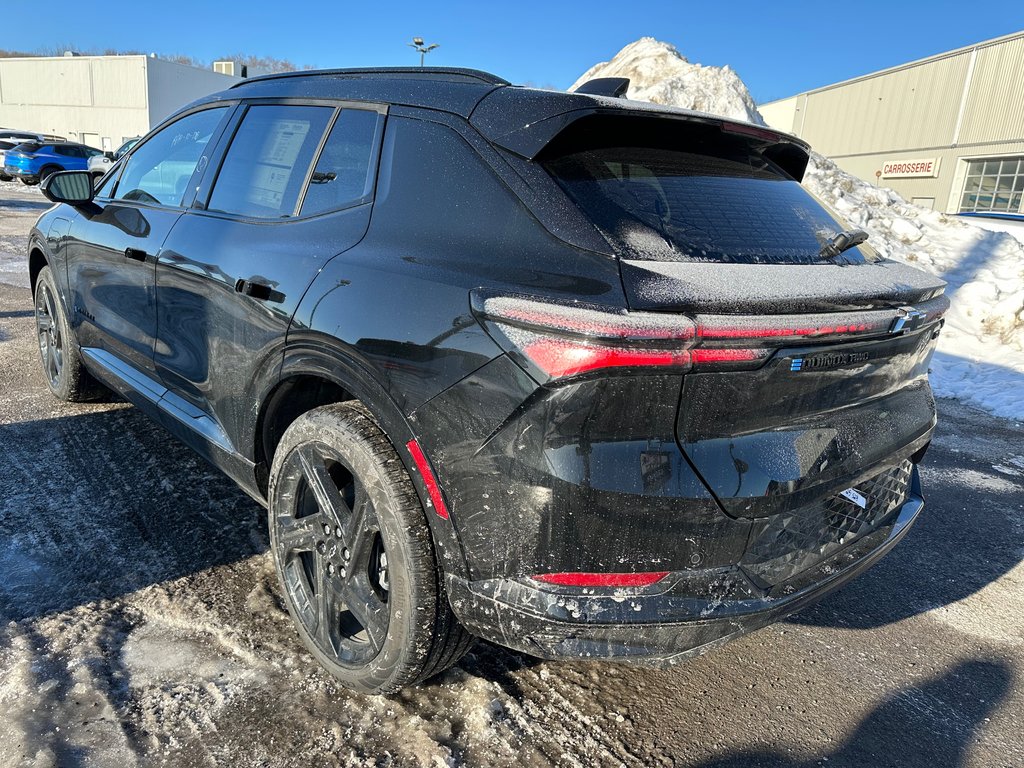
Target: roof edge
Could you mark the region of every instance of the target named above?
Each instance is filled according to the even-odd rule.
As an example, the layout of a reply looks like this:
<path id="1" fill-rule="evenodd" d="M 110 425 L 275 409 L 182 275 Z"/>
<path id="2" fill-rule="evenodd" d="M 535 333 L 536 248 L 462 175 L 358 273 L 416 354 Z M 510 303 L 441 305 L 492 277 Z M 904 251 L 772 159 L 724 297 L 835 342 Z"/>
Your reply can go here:
<path id="1" fill-rule="evenodd" d="M 404 75 L 409 79 L 431 79 L 442 80 L 451 79 L 474 80 L 485 84 L 502 86 L 511 84 L 502 78 L 484 71 L 470 68 L 444 67 L 382 67 L 378 68 L 348 68 L 301 70 L 263 75 L 246 79 L 232 86 L 233 89 L 254 82 L 300 77 L 333 76 L 357 78 L 394 77 L 401 80 Z"/>

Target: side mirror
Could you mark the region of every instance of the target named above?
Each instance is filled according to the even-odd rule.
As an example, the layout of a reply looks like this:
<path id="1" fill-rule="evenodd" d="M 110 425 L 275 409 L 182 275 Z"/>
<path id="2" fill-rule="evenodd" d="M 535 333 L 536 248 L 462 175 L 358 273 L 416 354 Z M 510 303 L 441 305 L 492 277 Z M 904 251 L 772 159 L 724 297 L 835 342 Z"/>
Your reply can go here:
<path id="1" fill-rule="evenodd" d="M 115 155 L 113 151 L 104 151 L 104 156 L 111 160 L 115 160 Z"/>
<path id="2" fill-rule="evenodd" d="M 91 174 L 86 171 L 64 171 L 53 173 L 41 183 L 41 190 L 44 196 L 52 202 L 65 203 L 74 206 L 83 205 L 91 202 L 94 196 L 93 180 Z"/>

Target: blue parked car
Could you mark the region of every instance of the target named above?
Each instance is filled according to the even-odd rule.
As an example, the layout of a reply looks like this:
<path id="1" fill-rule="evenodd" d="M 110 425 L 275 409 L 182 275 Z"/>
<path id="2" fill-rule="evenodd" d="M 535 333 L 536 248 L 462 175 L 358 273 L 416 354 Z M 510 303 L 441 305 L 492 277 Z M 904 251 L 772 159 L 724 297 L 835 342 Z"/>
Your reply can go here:
<path id="1" fill-rule="evenodd" d="M 54 172 L 69 170 L 88 170 L 88 159 L 97 155 L 102 155 L 102 151 L 85 145 L 67 142 L 42 144 L 35 142 L 26 142 L 6 151 L 3 172 L 7 176 L 20 179 L 23 183 L 31 185 L 41 182 Z"/>

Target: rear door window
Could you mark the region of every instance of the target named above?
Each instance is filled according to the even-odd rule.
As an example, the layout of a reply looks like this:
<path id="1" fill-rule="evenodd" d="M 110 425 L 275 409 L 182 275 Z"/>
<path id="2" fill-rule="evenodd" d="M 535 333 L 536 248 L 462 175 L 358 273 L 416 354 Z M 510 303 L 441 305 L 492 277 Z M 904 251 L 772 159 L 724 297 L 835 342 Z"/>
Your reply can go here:
<path id="1" fill-rule="evenodd" d="M 284 105 L 257 105 L 248 108 L 231 142 L 214 185 L 207 209 L 254 218 L 277 219 L 295 215 L 299 198 L 317 150 L 335 110 L 331 107 Z"/>
<path id="2" fill-rule="evenodd" d="M 825 242 L 846 227 L 805 189 L 746 140 L 712 129 L 678 131 L 670 145 L 631 146 L 599 145 L 546 160 L 547 169 L 620 254 L 630 259 L 748 263 L 814 263 L 824 261 L 819 254 Z M 864 246 L 844 252 L 844 260 L 875 258 L 874 252 Z"/>
<path id="3" fill-rule="evenodd" d="M 368 200 L 372 192 L 375 166 L 374 160 L 379 124 L 382 118 L 377 112 L 357 109 L 343 109 L 336 120 L 318 158 L 305 193 L 301 209 L 303 215 L 315 214 L 356 204 Z"/>

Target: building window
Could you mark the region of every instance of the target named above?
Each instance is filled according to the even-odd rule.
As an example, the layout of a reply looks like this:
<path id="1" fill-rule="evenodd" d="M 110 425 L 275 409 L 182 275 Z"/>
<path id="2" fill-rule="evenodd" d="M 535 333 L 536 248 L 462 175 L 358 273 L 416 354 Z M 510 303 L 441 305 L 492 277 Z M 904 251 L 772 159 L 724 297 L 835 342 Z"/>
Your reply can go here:
<path id="1" fill-rule="evenodd" d="M 968 172 L 959 212 L 1000 213 L 1019 213 L 1024 195 L 1024 157 L 978 160 L 968 160 Z"/>

